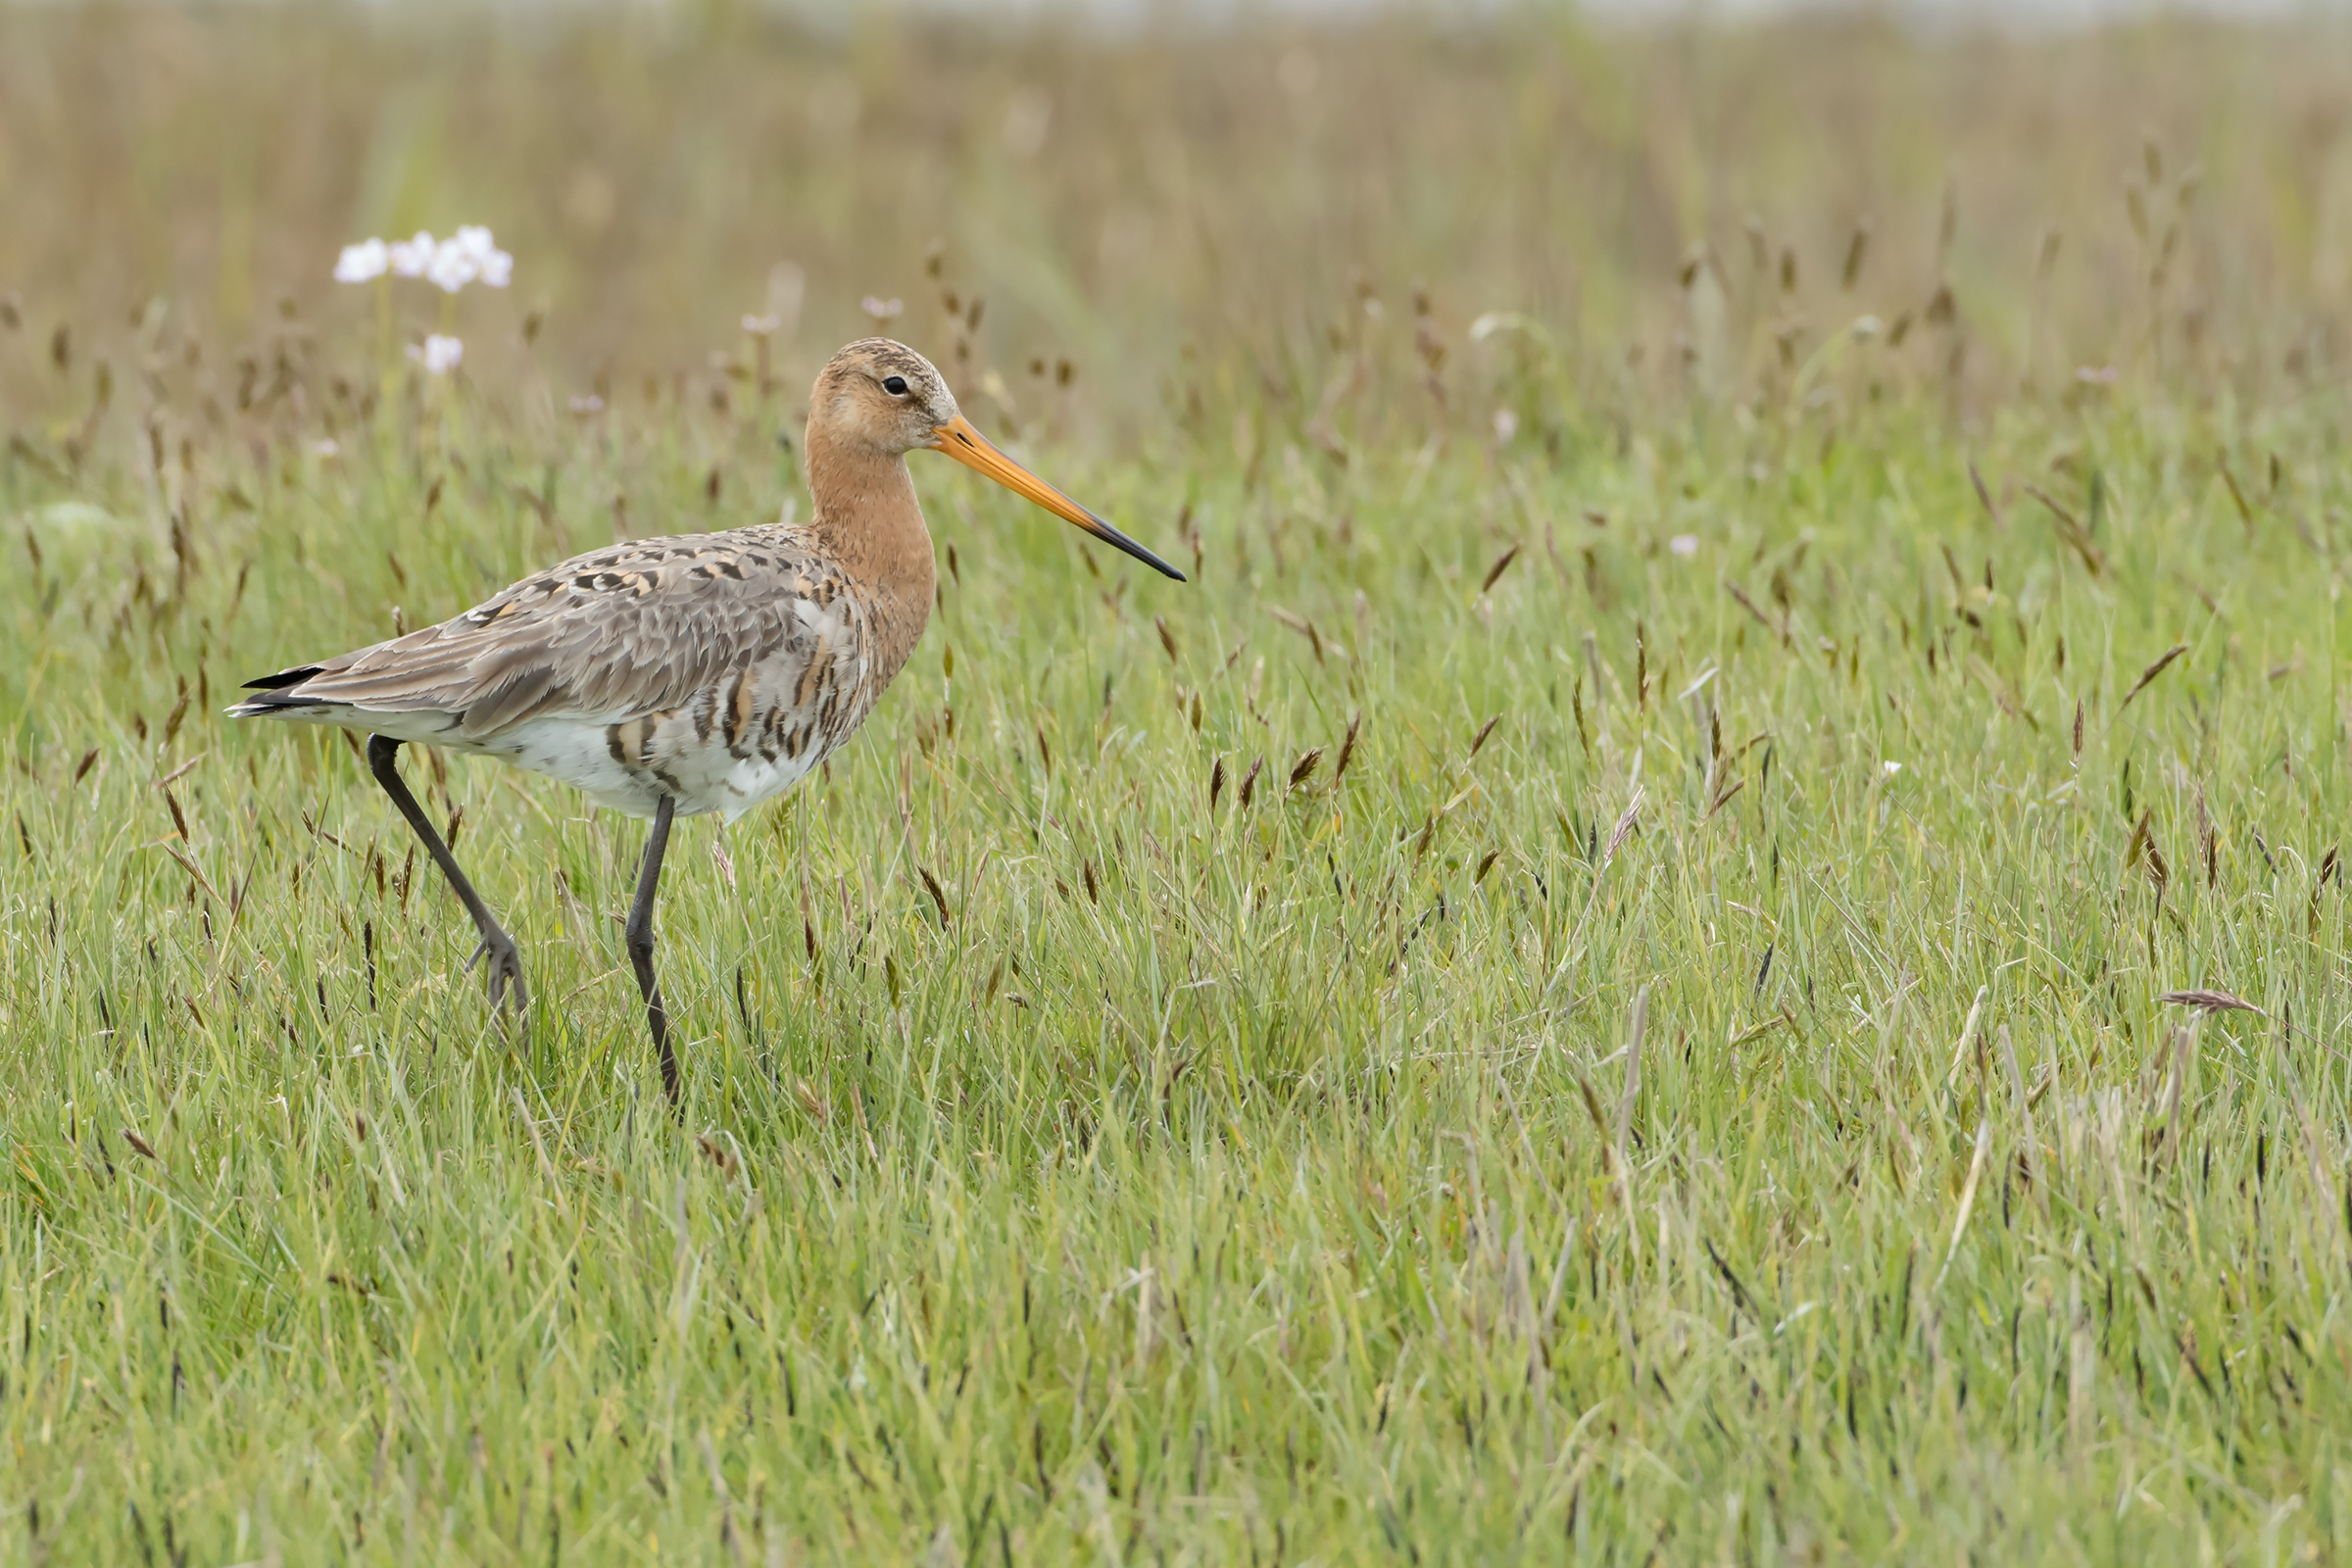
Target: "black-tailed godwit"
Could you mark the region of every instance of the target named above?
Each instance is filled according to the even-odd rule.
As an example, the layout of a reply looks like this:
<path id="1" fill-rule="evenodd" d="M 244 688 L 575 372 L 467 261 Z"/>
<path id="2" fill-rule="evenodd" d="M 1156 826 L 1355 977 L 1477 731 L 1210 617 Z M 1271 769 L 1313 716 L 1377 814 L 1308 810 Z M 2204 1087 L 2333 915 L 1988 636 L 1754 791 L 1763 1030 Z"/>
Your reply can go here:
<path id="1" fill-rule="evenodd" d="M 624 936 L 669 1099 L 679 1100 L 679 1073 L 654 964 L 653 905 L 672 818 L 718 810 L 731 820 L 794 784 L 853 735 L 908 658 L 924 630 L 936 592 L 932 547 L 904 458 L 918 449 L 941 451 L 1180 582 L 1183 574 L 1012 461 L 972 427 L 932 364 L 903 344 L 874 337 L 848 344 L 826 364 L 813 385 L 805 450 L 813 508 L 810 520 L 637 540 L 577 556 L 439 625 L 256 680 L 229 714 L 325 723 L 368 732 L 370 769 L 451 884 L 478 930 L 492 1008 L 511 994 L 518 1016 L 528 1002 L 515 944 L 472 887 L 397 770 L 398 748 L 413 741 L 504 760 L 567 783 L 601 805 L 653 821 Z"/>

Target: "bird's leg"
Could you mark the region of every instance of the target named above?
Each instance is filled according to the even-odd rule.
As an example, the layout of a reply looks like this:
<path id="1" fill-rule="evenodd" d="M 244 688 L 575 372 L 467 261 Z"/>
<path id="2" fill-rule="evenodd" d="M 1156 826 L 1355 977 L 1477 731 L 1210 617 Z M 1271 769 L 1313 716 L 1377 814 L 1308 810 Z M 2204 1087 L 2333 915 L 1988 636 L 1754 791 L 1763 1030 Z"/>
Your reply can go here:
<path id="1" fill-rule="evenodd" d="M 397 770 L 397 754 L 403 741 L 379 734 L 369 736 L 368 755 L 370 769 L 449 882 L 480 933 L 480 944 L 468 965 L 486 959 L 486 983 L 491 1007 L 498 1009 L 511 984 L 517 1017 L 527 1008 L 528 999 L 516 945 L 490 911 L 456 861 L 448 847 L 405 783 Z"/>
<path id="2" fill-rule="evenodd" d="M 681 1102 L 678 1066 L 669 1041 L 666 1011 L 653 964 L 653 909 L 664 853 L 674 813 L 675 800 L 665 795 L 658 803 L 654 824 L 644 852 L 637 888 L 624 933 L 626 948 L 644 1000 L 648 1022 L 659 1058 L 664 1091 L 674 1108 Z"/>

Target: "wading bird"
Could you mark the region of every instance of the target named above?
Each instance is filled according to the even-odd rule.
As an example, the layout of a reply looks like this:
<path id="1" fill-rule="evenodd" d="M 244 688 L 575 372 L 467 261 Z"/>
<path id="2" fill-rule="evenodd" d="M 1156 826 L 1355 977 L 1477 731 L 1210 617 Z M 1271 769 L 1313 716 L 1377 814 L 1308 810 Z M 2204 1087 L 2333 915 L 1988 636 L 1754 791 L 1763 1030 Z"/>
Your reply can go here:
<path id="1" fill-rule="evenodd" d="M 824 366 L 813 386 L 805 449 L 811 520 L 638 540 L 582 555 L 517 583 L 449 621 L 335 658 L 268 674 L 229 714 L 322 723 L 368 732 L 369 768 L 450 883 L 478 931 L 492 1009 L 511 994 L 518 1016 L 528 1004 L 516 945 L 484 903 L 397 771 L 397 750 L 412 741 L 497 758 L 553 777 L 628 815 L 653 819 L 624 934 L 669 1100 L 679 1100 L 679 1073 L 654 965 L 653 906 L 672 818 L 718 810 L 730 821 L 801 779 L 855 733 L 907 659 L 925 627 L 935 595 L 934 555 L 904 457 L 919 448 L 941 451 L 1180 582 L 1183 574 L 1008 458 L 971 426 L 932 364 L 898 342 L 872 337 L 847 345 Z"/>

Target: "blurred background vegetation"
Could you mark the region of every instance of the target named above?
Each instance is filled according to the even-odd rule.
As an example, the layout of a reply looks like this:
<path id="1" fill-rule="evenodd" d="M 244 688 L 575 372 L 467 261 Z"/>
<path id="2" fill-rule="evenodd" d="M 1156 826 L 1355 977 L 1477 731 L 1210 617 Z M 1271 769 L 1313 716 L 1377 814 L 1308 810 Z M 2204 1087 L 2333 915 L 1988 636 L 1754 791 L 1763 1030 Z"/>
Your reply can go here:
<path id="1" fill-rule="evenodd" d="M 1222 448 L 1240 409 L 1332 452 L 1411 425 L 1489 427 L 1496 396 L 1518 397 L 1529 436 L 1698 398 L 1745 407 L 1921 386 L 1971 419 L 2015 397 L 2169 396 L 2275 404 L 2337 384 L 2352 283 L 2352 18 L 2233 24 L 2174 19 L 2063 35 L 1910 31 L 1865 15 L 1811 15 L 1733 26 L 1602 26 L 1566 10 L 1509 8 L 1466 24 L 1388 11 L 1190 24 L 1156 11 L 1114 24 L 873 7 L 824 20 L 717 3 L 659 8 L 0 7 L 0 412 L 26 444 L 81 438 L 101 361 L 125 376 L 190 369 L 220 402 L 275 402 L 334 368 L 326 343 L 368 344 L 371 299 L 329 281 L 336 247 L 362 237 L 487 222 L 518 259 L 513 291 L 469 291 L 453 317 L 478 378 L 514 377 L 532 355 L 556 395 L 719 394 L 760 374 L 743 318 L 781 318 L 764 363 L 791 397 L 834 345 L 870 327 L 860 300 L 905 302 L 889 329 L 940 356 L 984 419 L 1124 441 L 1171 420 Z"/>

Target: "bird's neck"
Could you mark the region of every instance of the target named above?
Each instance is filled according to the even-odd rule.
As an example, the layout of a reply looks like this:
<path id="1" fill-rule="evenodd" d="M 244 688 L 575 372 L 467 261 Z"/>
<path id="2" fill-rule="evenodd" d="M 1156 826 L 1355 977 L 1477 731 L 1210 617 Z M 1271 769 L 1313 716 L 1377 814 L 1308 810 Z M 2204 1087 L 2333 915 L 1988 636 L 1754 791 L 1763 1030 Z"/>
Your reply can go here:
<path id="1" fill-rule="evenodd" d="M 904 458 L 839 441 L 812 427 L 807 442 L 808 476 L 813 507 L 809 530 L 851 577 L 874 590 L 873 613 L 888 662 L 896 669 L 918 641 L 930 612 L 935 586 L 933 548 Z"/>

